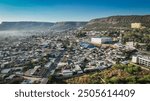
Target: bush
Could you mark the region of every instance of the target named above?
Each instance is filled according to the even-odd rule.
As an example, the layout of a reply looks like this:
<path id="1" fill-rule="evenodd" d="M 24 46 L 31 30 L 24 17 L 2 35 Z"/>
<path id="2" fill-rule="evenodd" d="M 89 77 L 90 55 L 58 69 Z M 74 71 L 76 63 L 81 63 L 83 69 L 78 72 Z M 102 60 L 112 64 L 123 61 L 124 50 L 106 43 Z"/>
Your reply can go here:
<path id="1" fill-rule="evenodd" d="M 138 79 L 138 83 L 145 84 L 146 83 L 150 83 L 150 75 L 146 75 L 142 78 Z"/>
<path id="2" fill-rule="evenodd" d="M 118 64 L 117 63 L 114 67 L 118 69 L 120 69 L 124 70 L 125 67 L 126 69 L 126 65 Z"/>
<path id="3" fill-rule="evenodd" d="M 116 84 L 120 83 L 120 79 L 117 77 L 111 77 L 113 78 L 109 78 L 111 79 L 107 82 L 111 83 Z"/>
<path id="4" fill-rule="evenodd" d="M 141 71 L 141 67 L 137 66 L 133 68 L 134 72 L 140 72 Z"/>
<path id="5" fill-rule="evenodd" d="M 137 83 L 137 77 L 135 76 L 130 76 L 132 77 L 127 77 L 126 80 L 126 82 L 130 84 L 134 84 Z"/>
<path id="6" fill-rule="evenodd" d="M 132 67 L 128 67 L 123 70 L 129 73 L 129 74 L 133 74 L 134 72 L 133 68 Z"/>
<path id="7" fill-rule="evenodd" d="M 129 66 L 125 68 L 124 71 L 128 72 L 130 74 L 134 74 L 141 71 L 141 67 L 132 65 L 127 65 Z"/>

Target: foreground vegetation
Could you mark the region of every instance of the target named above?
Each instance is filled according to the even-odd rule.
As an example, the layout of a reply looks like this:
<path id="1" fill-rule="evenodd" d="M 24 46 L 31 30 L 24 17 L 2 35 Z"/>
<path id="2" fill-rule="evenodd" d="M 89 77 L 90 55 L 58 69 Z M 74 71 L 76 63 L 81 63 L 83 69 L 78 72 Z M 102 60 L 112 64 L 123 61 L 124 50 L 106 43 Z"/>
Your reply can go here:
<path id="1" fill-rule="evenodd" d="M 110 84 L 108 83 L 113 84 L 143 84 L 150 83 L 150 71 L 144 70 L 137 66 L 135 66 L 130 64 L 126 65 L 118 64 L 109 69 L 99 72 L 88 74 L 78 77 L 72 78 L 64 81 L 67 83 L 72 84 L 101 84 L 103 83 Z"/>

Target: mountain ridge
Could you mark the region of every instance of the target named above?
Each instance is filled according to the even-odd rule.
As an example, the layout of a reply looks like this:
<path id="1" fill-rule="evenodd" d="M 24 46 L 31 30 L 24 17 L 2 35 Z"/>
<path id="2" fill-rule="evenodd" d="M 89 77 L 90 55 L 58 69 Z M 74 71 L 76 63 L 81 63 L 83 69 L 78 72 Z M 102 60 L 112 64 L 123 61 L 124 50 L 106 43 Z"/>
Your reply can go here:
<path id="1" fill-rule="evenodd" d="M 16 21 L 11 22 L 5 21 L 6 22 L 2 22 L 0 25 L 0 31 L 11 30 L 62 30 L 60 31 L 64 30 L 75 29 L 79 27 L 84 27 L 82 26 L 86 25 L 87 22 L 68 21 L 64 22 L 58 22 L 54 23 L 50 22 L 43 22 L 27 21 L 20 21 L 14 22 Z"/>
<path id="2" fill-rule="evenodd" d="M 127 16 L 123 15 L 120 15 L 116 16 L 112 16 L 100 18 L 93 19 L 89 21 L 85 27 L 85 29 L 91 30 L 94 29 L 96 30 L 108 28 L 109 30 L 109 28 L 111 29 L 115 28 L 115 29 L 119 28 L 117 29 L 122 28 L 130 28 L 132 22 L 133 23 L 142 23 L 142 25 L 146 27 L 150 27 L 150 15 L 125 15 Z"/>
<path id="3" fill-rule="evenodd" d="M 84 29 L 82 30 L 95 30 L 112 29 L 129 29 L 131 27 L 131 23 L 142 23 L 143 26 L 148 27 L 150 28 L 150 15 L 117 15 L 115 16 L 111 16 L 100 18 L 93 19 L 89 21 L 69 21 L 53 22 L 45 22 L 27 21 L 9 22 L 2 22 L 0 25 L 0 31 L 11 30 L 52 30 L 57 31 L 72 30 L 77 29 L 81 27 Z"/>

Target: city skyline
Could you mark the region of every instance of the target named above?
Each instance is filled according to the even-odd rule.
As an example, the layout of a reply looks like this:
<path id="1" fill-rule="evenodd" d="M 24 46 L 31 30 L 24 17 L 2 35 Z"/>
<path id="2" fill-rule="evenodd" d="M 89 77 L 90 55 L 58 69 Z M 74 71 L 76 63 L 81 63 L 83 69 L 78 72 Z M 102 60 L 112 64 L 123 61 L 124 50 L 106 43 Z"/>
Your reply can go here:
<path id="1" fill-rule="evenodd" d="M 36 21 L 49 22 L 68 21 L 88 21 L 94 18 L 107 17 L 107 16 L 118 15 L 148 15 L 150 10 L 150 9 L 149 5 L 150 1 L 146 0 L 128 0 L 124 1 L 116 0 L 93 0 L 82 0 L 78 1 L 72 0 L 42 0 L 44 1 L 38 0 L 1 0 L 0 3 L 0 22 L 5 21 Z"/>

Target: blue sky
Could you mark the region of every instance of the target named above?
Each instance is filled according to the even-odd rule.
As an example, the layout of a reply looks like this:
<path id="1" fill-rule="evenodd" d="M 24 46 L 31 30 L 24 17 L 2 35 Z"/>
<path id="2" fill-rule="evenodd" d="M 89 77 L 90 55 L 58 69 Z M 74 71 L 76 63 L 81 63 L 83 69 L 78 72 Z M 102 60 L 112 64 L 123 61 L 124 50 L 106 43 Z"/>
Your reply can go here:
<path id="1" fill-rule="evenodd" d="M 95 18 L 110 16 L 115 15 L 145 15 L 150 14 L 150 0 L 0 0 L 0 22 L 3 21 L 46 21 L 50 22 L 65 21 L 87 21 L 92 19 Z"/>

